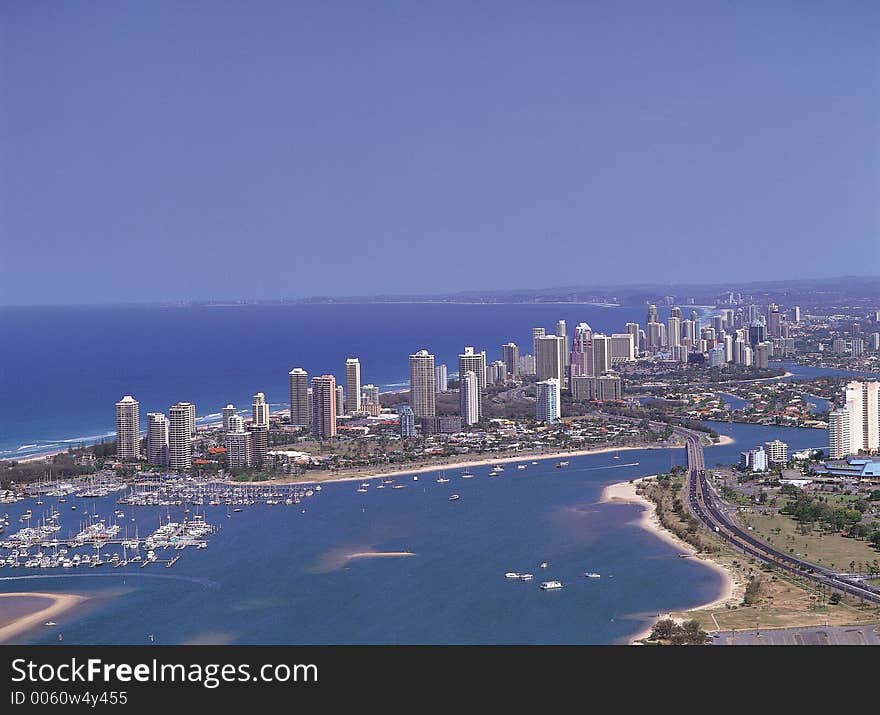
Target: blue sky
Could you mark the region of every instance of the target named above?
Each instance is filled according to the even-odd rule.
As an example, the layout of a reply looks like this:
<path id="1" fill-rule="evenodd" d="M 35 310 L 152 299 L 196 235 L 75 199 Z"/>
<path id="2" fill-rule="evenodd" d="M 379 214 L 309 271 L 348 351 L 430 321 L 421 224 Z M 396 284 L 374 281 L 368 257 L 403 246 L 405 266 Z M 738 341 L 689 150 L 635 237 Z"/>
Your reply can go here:
<path id="1" fill-rule="evenodd" d="M 0 303 L 19 304 L 288 297 L 658 281 L 710 282 L 877 273 L 880 233 L 880 4 L 873 2 L 326 2 L 19 2 L 0 8 Z"/>

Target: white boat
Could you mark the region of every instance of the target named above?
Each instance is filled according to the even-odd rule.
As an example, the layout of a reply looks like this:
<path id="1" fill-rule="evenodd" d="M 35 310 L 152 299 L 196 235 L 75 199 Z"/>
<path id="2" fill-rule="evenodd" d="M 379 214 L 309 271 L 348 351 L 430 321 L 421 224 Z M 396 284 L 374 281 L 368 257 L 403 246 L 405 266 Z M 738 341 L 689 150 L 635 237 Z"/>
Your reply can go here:
<path id="1" fill-rule="evenodd" d="M 544 582 L 540 585 L 541 590 L 557 590 L 562 588 L 563 584 L 559 581 L 553 580 L 555 581 L 550 581 Z"/>
<path id="2" fill-rule="evenodd" d="M 322 490 L 322 486 L 321 485 L 317 485 L 314 487 L 314 491 L 320 491 Z"/>
<path id="3" fill-rule="evenodd" d="M 460 495 L 456 494 L 452 494 L 448 499 L 451 501 L 454 501 L 460 499 Z"/>
<path id="4" fill-rule="evenodd" d="M 540 568 L 543 569 L 547 569 L 548 567 L 548 562 L 545 561 L 540 563 Z"/>
<path id="5" fill-rule="evenodd" d="M 534 465 L 538 465 L 538 461 L 532 461 L 531 464 Z"/>
<path id="6" fill-rule="evenodd" d="M 517 469 L 520 470 L 524 470 L 526 469 L 528 465 L 524 464 L 519 464 L 521 465 L 517 465 Z"/>
<path id="7" fill-rule="evenodd" d="M 413 477 L 413 481 L 418 481 L 419 479 L 420 478 L 416 475 L 414 476 Z"/>
<path id="8" fill-rule="evenodd" d="M 405 488 L 406 485 L 402 485 L 394 485 L 393 484 L 392 489 L 401 489 Z"/>
<path id="9" fill-rule="evenodd" d="M 436 481 L 438 483 L 448 483 L 450 480 L 448 478 L 442 477 L 438 477 Z"/>
<path id="10" fill-rule="evenodd" d="M 509 572 L 505 573 L 505 578 L 512 579 L 518 579 L 520 578 L 520 574 L 516 572 Z"/>
<path id="11" fill-rule="evenodd" d="M 529 581 L 533 579 L 534 578 L 533 574 L 528 573 L 524 573 L 519 576 L 520 580 L 525 581 Z"/>
<path id="12" fill-rule="evenodd" d="M 473 478 L 474 475 L 469 472 L 468 470 L 464 470 L 461 474 L 460 477 L 463 479 L 469 479 Z"/>
<path id="13" fill-rule="evenodd" d="M 53 621 L 48 621 L 43 624 L 48 627 L 49 627 L 57 625 L 57 623 Z"/>
<path id="14" fill-rule="evenodd" d="M 359 493 L 365 493 L 369 490 L 363 487 L 361 487 L 357 489 L 358 494 Z"/>
<path id="15" fill-rule="evenodd" d="M 601 574 L 593 572 L 586 572 L 585 571 L 584 576 L 588 578 L 592 578 L 596 579 L 601 578 Z"/>

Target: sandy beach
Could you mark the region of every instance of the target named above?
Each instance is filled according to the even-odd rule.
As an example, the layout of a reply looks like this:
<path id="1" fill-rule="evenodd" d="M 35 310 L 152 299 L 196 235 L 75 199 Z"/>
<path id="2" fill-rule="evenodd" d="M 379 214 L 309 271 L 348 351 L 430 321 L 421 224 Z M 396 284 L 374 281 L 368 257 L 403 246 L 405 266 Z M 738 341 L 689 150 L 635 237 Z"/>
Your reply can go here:
<path id="1" fill-rule="evenodd" d="M 26 592 L 0 594 L 0 644 L 7 643 L 29 631 L 41 627 L 44 623 L 55 620 L 88 599 L 83 596 L 72 594 L 61 594 Z M 13 603 L 17 600 L 29 600 L 27 611 L 23 613 L 18 612 Z"/>
<path id="2" fill-rule="evenodd" d="M 712 601 L 690 609 L 695 610 L 711 609 L 721 607 L 728 603 L 736 603 L 741 600 L 743 587 L 735 581 L 730 571 L 722 564 L 704 555 L 698 555 L 693 547 L 663 527 L 656 513 L 655 505 L 651 501 L 637 493 L 637 486 L 642 481 L 654 477 L 644 477 L 636 480 L 616 483 L 609 485 L 603 490 L 599 503 L 626 503 L 639 505 L 643 508 L 637 525 L 678 549 L 682 553 L 697 558 L 706 566 L 722 576 L 722 593 Z M 645 638 L 651 633 L 651 627 L 631 638 L 633 643 Z"/>
<path id="3" fill-rule="evenodd" d="M 415 556 L 415 552 L 405 551 L 369 551 L 365 552 L 358 552 L 347 554 L 347 559 L 355 559 L 397 557 L 404 557 Z"/>

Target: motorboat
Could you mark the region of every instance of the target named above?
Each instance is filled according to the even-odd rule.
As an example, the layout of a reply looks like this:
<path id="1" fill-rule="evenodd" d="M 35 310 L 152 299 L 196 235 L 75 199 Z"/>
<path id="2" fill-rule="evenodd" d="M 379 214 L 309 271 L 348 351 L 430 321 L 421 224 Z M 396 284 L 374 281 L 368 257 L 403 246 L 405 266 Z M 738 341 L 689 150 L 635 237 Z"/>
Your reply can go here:
<path id="1" fill-rule="evenodd" d="M 544 582 L 540 585 L 541 590 L 557 590 L 562 589 L 563 585 L 560 581 L 555 580 L 551 581 Z"/>

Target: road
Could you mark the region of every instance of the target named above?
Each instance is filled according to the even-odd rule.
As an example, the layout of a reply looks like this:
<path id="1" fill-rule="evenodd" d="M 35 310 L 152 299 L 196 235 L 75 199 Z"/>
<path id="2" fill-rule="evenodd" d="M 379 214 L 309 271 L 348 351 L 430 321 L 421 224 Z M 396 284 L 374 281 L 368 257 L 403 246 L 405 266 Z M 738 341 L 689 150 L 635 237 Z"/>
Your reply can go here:
<path id="1" fill-rule="evenodd" d="M 779 551 L 759 539 L 739 525 L 727 514 L 725 505 L 709 483 L 705 475 L 704 453 L 700 433 L 680 427 L 674 427 L 674 431 L 685 440 L 687 451 L 688 473 L 688 508 L 704 527 L 737 549 L 748 555 L 812 582 L 856 597 L 880 605 L 880 589 L 862 583 L 848 576 L 802 560 L 784 552 Z"/>

